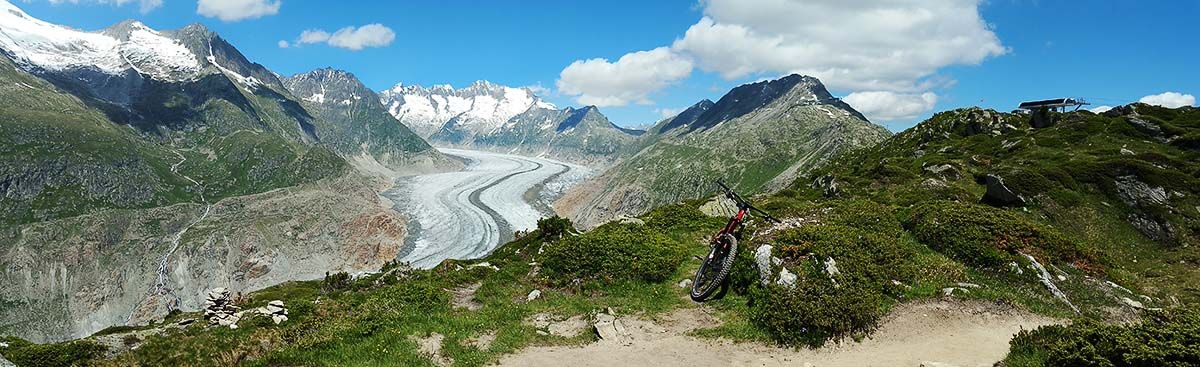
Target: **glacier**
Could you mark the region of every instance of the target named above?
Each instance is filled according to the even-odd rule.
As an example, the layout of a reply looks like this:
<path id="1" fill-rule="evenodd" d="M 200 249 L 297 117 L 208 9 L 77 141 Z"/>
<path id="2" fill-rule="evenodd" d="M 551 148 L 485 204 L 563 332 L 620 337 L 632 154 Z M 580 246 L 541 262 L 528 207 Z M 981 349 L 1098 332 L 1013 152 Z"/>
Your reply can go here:
<path id="1" fill-rule="evenodd" d="M 547 159 L 478 151 L 442 148 L 441 152 L 464 160 L 468 163 L 464 171 L 413 176 L 398 179 L 394 188 L 382 194 L 396 204 L 394 209 L 410 217 L 409 233 L 405 251 L 397 259 L 418 268 L 432 268 L 447 259 L 471 259 L 486 256 L 502 243 L 513 238 L 515 232 L 535 229 L 537 220 L 553 214 L 549 204 L 571 186 L 591 176 L 592 172 L 586 167 Z"/>

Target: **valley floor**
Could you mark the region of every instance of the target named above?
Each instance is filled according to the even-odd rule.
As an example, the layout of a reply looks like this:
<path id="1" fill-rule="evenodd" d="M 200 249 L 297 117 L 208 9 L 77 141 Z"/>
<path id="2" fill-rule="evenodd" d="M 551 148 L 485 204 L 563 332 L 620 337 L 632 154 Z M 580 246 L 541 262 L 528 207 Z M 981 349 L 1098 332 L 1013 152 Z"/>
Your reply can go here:
<path id="1" fill-rule="evenodd" d="M 849 341 L 816 349 L 785 349 L 754 343 L 735 343 L 724 340 L 699 339 L 688 334 L 694 330 L 713 326 L 717 319 L 702 308 L 680 309 L 652 320 L 621 318 L 628 334 L 624 340 L 603 340 L 582 346 L 573 347 L 553 346 L 528 348 L 503 358 L 499 364 L 503 366 L 690 366 L 962 366 L 991 366 L 1007 354 L 1010 340 L 1017 332 L 1059 322 L 1055 320 L 993 303 L 939 300 L 901 304 L 882 322 L 879 330 L 861 342 Z"/>
<path id="2" fill-rule="evenodd" d="M 420 268 L 432 267 L 447 259 L 471 259 L 485 256 L 502 243 L 510 241 L 514 231 L 528 231 L 534 229 L 538 219 L 553 214 L 549 207 L 554 198 L 568 187 L 591 175 L 586 167 L 545 159 L 479 151 L 452 149 L 440 149 L 443 153 L 467 161 L 466 168 L 462 171 L 422 175 L 400 178 L 394 188 L 382 194 L 395 203 L 395 210 L 410 218 L 410 231 L 405 250 L 399 259 Z"/>

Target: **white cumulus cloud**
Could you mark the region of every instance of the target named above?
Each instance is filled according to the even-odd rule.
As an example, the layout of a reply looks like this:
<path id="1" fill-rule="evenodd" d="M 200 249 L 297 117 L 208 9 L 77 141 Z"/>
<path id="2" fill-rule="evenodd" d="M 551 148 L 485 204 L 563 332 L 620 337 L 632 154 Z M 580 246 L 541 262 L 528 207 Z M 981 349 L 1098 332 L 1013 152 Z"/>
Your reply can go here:
<path id="1" fill-rule="evenodd" d="M 918 103 L 892 104 L 907 109 L 879 113 L 875 116 L 916 116 L 933 108 L 924 98 L 927 92 L 952 84 L 952 80 L 938 74 L 940 69 L 954 65 L 974 65 L 1009 52 L 979 13 L 980 0 L 702 0 L 703 17 L 683 32 L 663 53 L 669 53 L 681 64 L 688 61 L 697 68 L 717 73 L 727 79 L 774 77 L 783 74 L 797 73 L 817 77 L 832 89 L 847 92 L 892 92 L 896 99 Z M 665 87 L 659 75 L 641 74 L 642 78 L 624 78 L 643 95 Z M 615 97 L 615 91 L 591 89 L 588 84 L 566 83 L 575 87 L 573 94 L 620 102 L 630 99 Z M 563 74 L 584 65 L 595 64 L 594 59 L 572 63 Z M 908 108 L 927 105 L 926 110 L 914 113 Z M 673 75 L 672 81 L 682 79 L 687 75 Z"/>
<path id="2" fill-rule="evenodd" d="M 877 122 L 913 119 L 932 109 L 938 100 L 937 95 L 931 92 L 927 92 L 919 94 L 908 94 L 885 91 L 869 91 L 865 92 L 854 92 L 843 98 L 844 101 L 866 116 L 871 120 Z"/>
<path id="3" fill-rule="evenodd" d="M 198 0 L 197 13 L 203 16 L 217 18 L 226 22 L 234 22 L 249 19 L 259 18 L 264 16 L 277 14 L 282 4 L 282 0 Z"/>
<path id="4" fill-rule="evenodd" d="M 139 4 L 139 10 L 144 14 L 149 12 L 159 7 L 163 4 L 163 0 L 50 0 L 50 3 L 55 4 L 61 4 L 65 3 L 74 4 L 78 4 L 82 2 L 91 2 L 101 4 L 112 4 L 117 6 L 121 6 L 132 3 L 136 3 Z"/>
<path id="5" fill-rule="evenodd" d="M 1142 97 L 1139 102 L 1152 105 L 1170 108 L 1176 108 L 1195 105 L 1196 101 L 1195 96 L 1188 94 L 1183 94 L 1176 92 L 1164 92 L 1164 93 Z"/>
<path id="6" fill-rule="evenodd" d="M 650 104 L 650 94 L 690 75 L 693 68 L 692 61 L 672 51 L 665 46 L 651 50 L 628 53 L 614 62 L 601 58 L 575 61 L 562 71 L 556 85 L 561 93 L 575 97 L 579 103 L 604 107 L 609 106 L 623 106 L 631 103 Z"/>
<path id="7" fill-rule="evenodd" d="M 659 113 L 661 118 L 664 119 L 673 117 L 677 115 L 685 109 L 683 108 L 659 108 L 654 110 L 655 112 Z"/>
<path id="8" fill-rule="evenodd" d="M 844 90 L 879 90 L 910 93 L 927 89 L 933 85 L 928 79 L 943 67 L 961 64 L 977 64 L 990 57 L 1005 54 L 1007 50 L 980 15 L 977 0 L 870 0 L 854 1 L 832 0 L 805 1 L 775 0 L 706 0 L 703 18 L 674 43 L 673 48 L 696 57 L 701 68 L 717 72 L 730 79 L 758 73 L 798 73 L 817 77 L 832 88 Z"/>
<path id="9" fill-rule="evenodd" d="M 331 46 L 357 51 L 372 47 L 383 47 L 389 45 L 395 40 L 396 34 L 392 29 L 381 24 L 370 24 L 359 27 L 346 27 L 332 33 L 319 29 L 312 29 L 303 31 L 295 43 L 297 45 L 325 43 Z"/>
<path id="10" fill-rule="evenodd" d="M 279 40 L 277 44 L 279 48 L 288 48 L 291 46 L 290 42 L 289 42 L 285 40 Z"/>

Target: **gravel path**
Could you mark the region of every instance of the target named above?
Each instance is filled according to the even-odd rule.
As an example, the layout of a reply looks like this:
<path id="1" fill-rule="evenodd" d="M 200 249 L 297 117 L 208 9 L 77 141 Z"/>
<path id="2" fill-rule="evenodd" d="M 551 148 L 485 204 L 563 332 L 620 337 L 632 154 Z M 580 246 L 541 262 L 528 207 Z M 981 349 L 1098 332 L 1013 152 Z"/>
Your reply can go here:
<path id="1" fill-rule="evenodd" d="M 703 309 L 683 309 L 655 320 L 643 320 L 632 317 L 621 318 L 629 335 L 624 343 L 605 340 L 577 347 L 549 346 L 527 348 L 505 357 L 499 362 L 499 366 L 566 366 L 579 367 L 602 366 L 677 366 L 681 367 L 762 366 L 830 367 L 887 366 L 989 367 L 1006 356 L 1011 337 L 1021 330 L 1062 322 L 1004 306 L 979 302 L 931 301 L 899 305 L 882 323 L 880 329 L 861 342 L 849 341 L 816 349 L 787 349 L 753 343 L 734 343 L 723 340 L 707 340 L 691 337 L 687 333 L 698 328 L 714 327 L 714 318 Z"/>

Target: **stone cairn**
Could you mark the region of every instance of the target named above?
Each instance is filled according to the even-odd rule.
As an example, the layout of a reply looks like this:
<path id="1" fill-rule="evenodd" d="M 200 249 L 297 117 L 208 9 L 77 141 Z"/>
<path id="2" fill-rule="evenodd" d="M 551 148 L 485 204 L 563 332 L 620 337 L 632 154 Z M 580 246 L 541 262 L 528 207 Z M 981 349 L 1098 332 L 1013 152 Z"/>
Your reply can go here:
<path id="1" fill-rule="evenodd" d="M 232 302 L 229 289 L 223 288 L 217 288 L 208 292 L 207 298 L 204 303 L 204 311 L 205 317 L 211 325 L 227 326 L 233 329 L 237 329 L 237 323 L 240 319 L 241 315 L 238 311 L 239 308 Z"/>
<path id="2" fill-rule="evenodd" d="M 262 308 L 258 309 L 259 313 L 265 316 L 269 316 L 276 325 L 288 320 L 288 311 L 281 300 L 274 300 L 269 302 L 267 306 Z"/>

